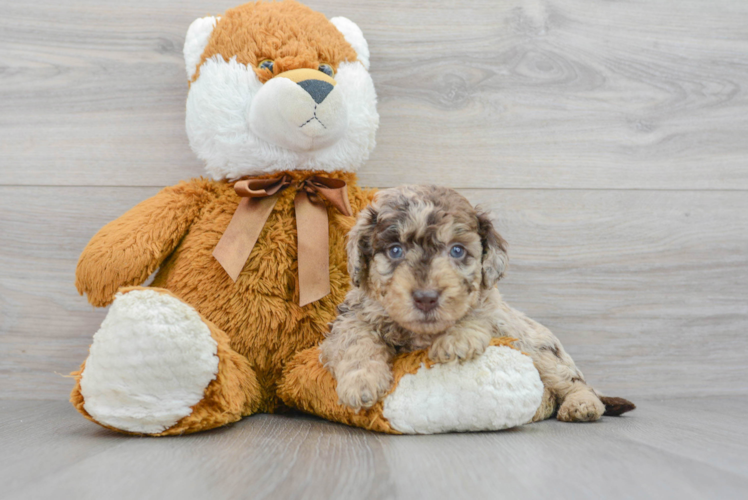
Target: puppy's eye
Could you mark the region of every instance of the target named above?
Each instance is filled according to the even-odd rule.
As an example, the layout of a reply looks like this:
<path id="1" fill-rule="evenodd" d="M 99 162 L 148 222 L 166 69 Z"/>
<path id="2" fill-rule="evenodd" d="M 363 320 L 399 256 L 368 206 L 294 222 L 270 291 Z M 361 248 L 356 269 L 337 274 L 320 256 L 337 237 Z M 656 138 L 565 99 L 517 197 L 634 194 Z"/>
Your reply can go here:
<path id="1" fill-rule="evenodd" d="M 327 64 L 321 64 L 318 68 L 318 70 L 322 72 L 331 77 L 335 76 L 334 75 L 334 71 L 331 65 Z"/>
<path id="2" fill-rule="evenodd" d="M 387 250 L 387 254 L 389 258 L 395 260 L 400 259 L 404 255 L 404 251 L 402 246 L 400 245 L 392 245 L 394 246 L 390 246 Z"/>
<path id="3" fill-rule="evenodd" d="M 267 59 L 262 61 L 261 61 L 258 66 L 259 69 L 265 69 L 271 71 L 269 72 L 273 72 L 274 68 L 274 63 L 271 59 Z"/>
<path id="4" fill-rule="evenodd" d="M 452 258 L 459 259 L 463 258 L 466 254 L 466 249 L 461 245 L 457 244 L 457 245 L 452 246 L 449 252 L 449 254 Z"/>

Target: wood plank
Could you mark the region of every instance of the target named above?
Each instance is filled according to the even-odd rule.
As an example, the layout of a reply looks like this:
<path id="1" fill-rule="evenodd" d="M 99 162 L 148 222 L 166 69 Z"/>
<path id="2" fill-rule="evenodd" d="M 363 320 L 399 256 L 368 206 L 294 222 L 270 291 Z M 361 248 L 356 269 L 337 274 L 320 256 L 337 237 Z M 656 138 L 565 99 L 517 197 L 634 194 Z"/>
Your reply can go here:
<path id="1" fill-rule="evenodd" d="M 98 427 L 82 418 L 69 403 L 58 401 L 8 401 L 0 400 L 0 482 L 3 486 L 3 498 L 7 498 L 9 492 L 32 484 L 44 477 L 64 469 L 77 462 L 97 455 L 103 451 L 126 441 L 126 437 Z"/>
<path id="2" fill-rule="evenodd" d="M 205 433 L 174 438 L 140 439 L 116 435 L 84 420 L 65 402 L 0 402 L 0 464 L 0 480 L 4 486 L 4 498 L 180 498 L 186 500 L 194 498 L 349 498 L 584 498 L 741 498 L 748 489 L 748 440 L 738 416 L 748 411 L 748 398 L 709 398 L 689 400 L 645 401 L 636 412 L 620 418 L 606 418 L 596 424 L 569 424 L 547 421 L 501 432 L 428 436 L 396 436 L 380 435 L 300 415 L 260 415 L 248 418 L 232 426 Z M 18 417 L 29 414 L 34 418 L 20 422 Z"/>
<path id="3" fill-rule="evenodd" d="M 372 72 L 380 97 L 381 125 L 377 150 L 362 172 L 364 184 L 381 187 L 434 180 L 457 187 L 550 188 L 747 189 L 748 177 L 745 161 L 748 150 L 748 31 L 748 3 L 732 0 L 697 1 L 665 0 L 602 2 L 591 0 L 471 0 L 444 2 L 426 10 L 417 0 L 351 1 L 311 0 L 307 3 L 330 16 L 345 15 L 359 23 L 368 37 L 372 53 Z M 221 12 L 235 3 L 222 1 L 102 3 L 96 0 L 15 2 L 1 0 L 0 35 L 0 148 L 3 152 L 0 184 L 162 186 L 202 173 L 202 166 L 190 151 L 184 132 L 185 79 L 181 51 L 186 26 L 197 16 Z"/>
<path id="4" fill-rule="evenodd" d="M 499 286 L 509 303 L 550 327 L 557 334 L 592 383 L 608 394 L 626 396 L 674 396 L 748 393 L 748 302 L 748 197 L 740 192 L 489 190 L 466 190 L 467 197 L 494 210 L 499 231 L 508 239 L 511 259 L 509 273 Z M 0 356 L 0 398 L 66 399 L 72 383 L 61 376 L 75 369 L 85 357 L 90 340 L 104 316 L 103 310 L 94 310 L 74 290 L 74 271 L 79 253 L 98 228 L 157 191 L 153 188 L 0 187 Z"/>
<path id="5" fill-rule="evenodd" d="M 65 399 L 73 384 L 65 376 L 79 365 L 85 357 L 93 334 L 105 316 L 105 311 L 95 309 L 77 294 L 74 284 L 77 259 L 89 239 L 107 222 L 114 219 L 142 200 L 158 192 L 155 188 L 6 188 L 0 188 L 0 265 L 4 267 L 0 279 L 0 376 L 3 381 L 0 397 L 43 399 Z"/>

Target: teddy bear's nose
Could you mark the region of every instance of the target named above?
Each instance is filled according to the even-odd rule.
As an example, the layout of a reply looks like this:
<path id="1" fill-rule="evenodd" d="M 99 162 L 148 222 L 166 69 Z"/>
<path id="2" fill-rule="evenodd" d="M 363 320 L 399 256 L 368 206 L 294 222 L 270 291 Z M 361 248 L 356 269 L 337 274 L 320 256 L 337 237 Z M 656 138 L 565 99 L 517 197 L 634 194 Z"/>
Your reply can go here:
<path id="1" fill-rule="evenodd" d="M 330 83 L 315 79 L 309 79 L 297 83 L 313 98 L 313 100 L 318 104 L 322 103 L 324 100 L 334 88 Z"/>

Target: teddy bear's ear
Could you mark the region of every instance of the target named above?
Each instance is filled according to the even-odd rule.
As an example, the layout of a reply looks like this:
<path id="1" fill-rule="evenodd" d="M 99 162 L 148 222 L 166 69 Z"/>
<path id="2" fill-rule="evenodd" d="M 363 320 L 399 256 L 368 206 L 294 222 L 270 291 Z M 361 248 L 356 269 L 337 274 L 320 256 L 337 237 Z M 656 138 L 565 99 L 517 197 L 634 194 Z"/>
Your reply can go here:
<path id="1" fill-rule="evenodd" d="M 186 37 L 183 50 L 187 75 L 190 81 L 195 74 L 198 65 L 216 24 L 220 17 L 207 16 L 209 17 L 198 18 L 189 26 Z"/>
<path id="2" fill-rule="evenodd" d="M 356 52 L 359 60 L 368 71 L 370 54 L 367 42 L 360 28 L 352 21 L 344 17 L 335 17 L 330 19 L 330 22 L 343 34 L 345 39 L 353 48 Z"/>

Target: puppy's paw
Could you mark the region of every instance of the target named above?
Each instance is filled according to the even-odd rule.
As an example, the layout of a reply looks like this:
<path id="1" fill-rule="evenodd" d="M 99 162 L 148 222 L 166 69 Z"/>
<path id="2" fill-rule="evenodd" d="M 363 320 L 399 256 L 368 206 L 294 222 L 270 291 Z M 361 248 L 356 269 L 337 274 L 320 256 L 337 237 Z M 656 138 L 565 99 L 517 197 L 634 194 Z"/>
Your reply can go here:
<path id="1" fill-rule="evenodd" d="M 337 383 L 337 393 L 339 397 L 339 403 L 346 405 L 357 411 L 357 412 L 363 408 L 370 408 L 380 400 L 387 392 L 391 386 L 393 381 L 391 373 L 388 369 L 386 373 L 379 373 L 365 369 L 359 369 L 341 376 Z"/>
<path id="2" fill-rule="evenodd" d="M 605 411 L 605 407 L 598 397 L 593 393 L 589 391 L 581 391 L 568 395 L 559 408 L 557 415 L 557 420 L 568 422 L 591 422 L 600 419 Z"/>
<path id="3" fill-rule="evenodd" d="M 433 361 L 439 363 L 447 363 L 471 360 L 484 353 L 490 340 L 490 336 L 484 335 L 473 334 L 469 332 L 463 332 L 463 334 L 453 334 L 448 332 L 435 340 L 429 350 L 429 358 Z"/>

